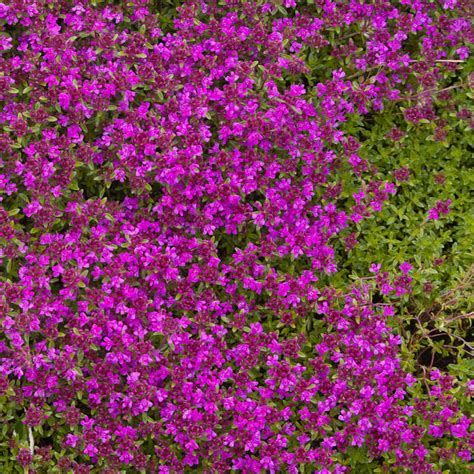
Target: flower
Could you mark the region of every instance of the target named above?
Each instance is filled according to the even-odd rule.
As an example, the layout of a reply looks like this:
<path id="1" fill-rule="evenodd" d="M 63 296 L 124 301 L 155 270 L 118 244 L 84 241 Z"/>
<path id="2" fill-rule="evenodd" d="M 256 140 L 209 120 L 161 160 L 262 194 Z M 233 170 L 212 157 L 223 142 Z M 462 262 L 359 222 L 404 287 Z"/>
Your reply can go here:
<path id="1" fill-rule="evenodd" d="M 406 262 L 403 262 L 399 267 L 403 274 L 408 274 L 413 267 L 410 263 Z"/>

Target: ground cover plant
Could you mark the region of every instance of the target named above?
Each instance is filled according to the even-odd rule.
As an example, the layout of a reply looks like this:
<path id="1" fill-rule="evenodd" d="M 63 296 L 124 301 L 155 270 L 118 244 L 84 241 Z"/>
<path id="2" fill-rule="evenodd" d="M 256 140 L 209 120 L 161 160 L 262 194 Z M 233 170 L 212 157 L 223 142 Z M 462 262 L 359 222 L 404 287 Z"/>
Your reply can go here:
<path id="1" fill-rule="evenodd" d="M 300 473 L 468 473 L 471 465 L 473 372 L 472 309 L 472 149 L 472 2 L 465 0 L 423 0 L 123 1 L 13 0 L 0 3 L 0 471 L 38 473 L 182 473 L 187 472 Z"/>

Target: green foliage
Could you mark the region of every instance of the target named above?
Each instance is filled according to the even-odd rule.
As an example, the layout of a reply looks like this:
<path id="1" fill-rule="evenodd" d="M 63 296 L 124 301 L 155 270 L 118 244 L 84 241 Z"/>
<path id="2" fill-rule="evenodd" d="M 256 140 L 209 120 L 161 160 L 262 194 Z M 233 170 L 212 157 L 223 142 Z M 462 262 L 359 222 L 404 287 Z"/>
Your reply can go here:
<path id="1" fill-rule="evenodd" d="M 452 393 L 463 410 L 468 414 L 472 409 L 472 401 L 466 390 L 466 383 L 474 379 L 473 300 L 474 267 L 473 256 L 474 215 L 472 206 L 474 185 L 473 162 L 474 138 L 468 123 L 458 118 L 457 112 L 465 107 L 472 95 L 463 91 L 456 91 L 453 102 L 459 105 L 457 110 L 443 110 L 443 103 L 439 103 L 438 112 L 444 121 L 445 140 L 435 140 L 436 123 L 421 123 L 412 131 L 413 125 L 404 125 L 395 106 L 379 114 L 373 126 L 364 128 L 357 122 L 345 124 L 351 132 L 360 135 L 363 145 L 359 154 L 377 167 L 381 179 L 387 178 L 392 170 L 407 167 L 410 171 L 409 180 L 398 183 L 397 192 L 379 214 L 358 224 L 358 245 L 348 252 L 340 247 L 338 261 L 343 263 L 332 281 L 333 285 L 344 282 L 348 276 L 366 275 L 371 263 L 382 263 L 382 271 L 396 273 L 400 264 L 406 260 L 413 265 L 413 293 L 399 303 L 399 312 L 394 328 L 402 337 L 402 354 L 404 367 L 423 381 L 427 370 L 433 367 L 449 373 L 460 383 Z M 452 199 L 451 212 L 436 221 L 427 219 L 428 210 L 440 199 Z M 358 472 L 380 472 L 365 460 L 359 459 L 363 454 L 357 449 L 350 466 Z M 385 136 L 396 125 L 408 133 L 396 144 Z M 439 470 L 450 473 L 466 471 L 452 462 L 439 462 Z M 429 399 L 429 394 L 421 382 L 414 394 L 422 399 Z M 432 454 L 441 448 L 450 448 L 441 442 L 432 444 Z M 349 201 L 351 194 L 350 190 L 345 190 Z"/>
<path id="2" fill-rule="evenodd" d="M 414 267 L 414 291 L 404 306 L 403 330 L 408 331 L 419 317 L 430 320 L 435 314 L 438 319 L 427 324 L 448 331 L 454 331 L 451 337 L 467 337 L 470 324 L 467 317 L 472 299 L 468 289 L 473 277 L 472 236 L 474 228 L 472 197 L 474 178 L 472 171 L 474 137 L 468 131 L 468 124 L 456 117 L 456 111 L 446 111 L 440 115 L 445 121 L 446 138 L 442 141 L 435 140 L 433 136 L 437 124 L 423 123 L 395 144 L 386 135 L 397 123 L 396 108 L 377 115 L 381 118 L 369 129 L 353 126 L 364 139 L 360 154 L 376 166 L 381 179 L 392 171 L 406 166 L 410 172 L 409 180 L 399 183 L 396 194 L 378 215 L 359 224 L 359 244 L 349 252 L 342 268 L 342 273 L 359 275 L 364 274 L 371 263 L 382 263 L 382 271 L 395 272 L 402 262 L 409 261 Z M 437 221 L 427 220 L 427 212 L 440 199 L 452 199 L 451 212 Z M 466 92 L 458 92 L 454 102 L 460 104 L 467 103 Z M 466 344 L 461 344 L 455 353 L 467 349 Z M 415 332 L 422 330 L 416 326 Z"/>

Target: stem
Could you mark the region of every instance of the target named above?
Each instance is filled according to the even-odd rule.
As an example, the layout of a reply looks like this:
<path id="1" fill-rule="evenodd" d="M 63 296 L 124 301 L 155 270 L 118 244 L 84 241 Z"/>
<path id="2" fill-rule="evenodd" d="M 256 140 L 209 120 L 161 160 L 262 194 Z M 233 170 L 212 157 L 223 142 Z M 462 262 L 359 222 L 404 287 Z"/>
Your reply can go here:
<path id="1" fill-rule="evenodd" d="M 466 61 L 464 60 L 458 59 L 460 60 L 453 59 L 449 59 L 445 60 L 440 59 L 438 60 L 434 60 L 434 62 L 449 63 L 463 63 Z M 425 62 L 427 61 L 417 60 L 412 60 L 409 62 L 414 63 Z"/>
<path id="2" fill-rule="evenodd" d="M 29 425 L 28 427 L 29 447 L 31 455 L 33 456 L 34 454 L 34 439 L 32 429 Z"/>
<path id="3" fill-rule="evenodd" d="M 456 84 L 439 90 L 435 89 L 431 89 L 423 91 L 418 94 L 414 95 L 415 96 L 403 97 L 401 98 L 396 100 L 397 102 L 402 101 L 409 100 L 413 100 L 421 97 L 426 94 L 431 93 L 433 93 L 433 95 L 438 94 L 442 92 L 450 90 L 464 87 L 466 84 Z"/>
<path id="4" fill-rule="evenodd" d="M 474 312 L 469 313 L 464 315 L 459 315 L 455 317 L 444 321 L 444 324 L 448 324 L 452 322 L 465 319 L 469 319 L 473 317 L 474 316 Z"/>

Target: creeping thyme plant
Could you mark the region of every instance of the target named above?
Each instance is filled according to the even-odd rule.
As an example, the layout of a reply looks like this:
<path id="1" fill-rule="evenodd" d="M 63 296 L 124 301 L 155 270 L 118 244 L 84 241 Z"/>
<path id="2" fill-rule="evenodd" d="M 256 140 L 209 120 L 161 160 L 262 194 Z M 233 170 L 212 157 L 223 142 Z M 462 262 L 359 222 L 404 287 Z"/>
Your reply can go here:
<path id="1" fill-rule="evenodd" d="M 122 0 L 1 0 L 0 19 L 0 472 L 5 473 L 378 473 L 469 473 L 474 439 L 471 423 L 473 383 L 472 300 L 472 163 L 473 7 L 471 0 L 190 0 L 180 1 Z"/>

